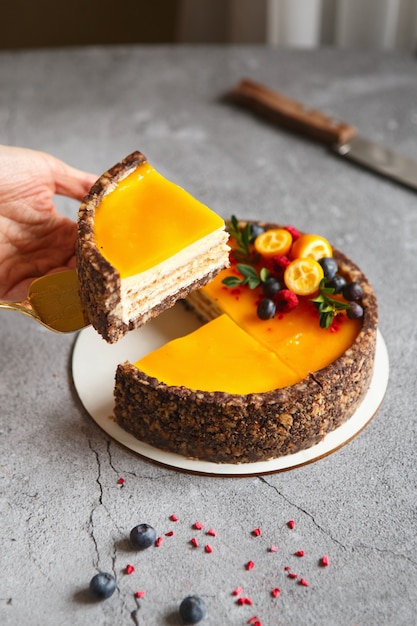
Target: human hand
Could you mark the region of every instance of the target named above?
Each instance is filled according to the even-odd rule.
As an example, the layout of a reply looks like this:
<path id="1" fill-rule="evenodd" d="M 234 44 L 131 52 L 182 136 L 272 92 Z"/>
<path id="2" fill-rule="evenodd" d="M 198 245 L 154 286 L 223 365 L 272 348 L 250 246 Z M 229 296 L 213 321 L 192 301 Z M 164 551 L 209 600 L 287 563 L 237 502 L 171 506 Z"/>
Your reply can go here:
<path id="1" fill-rule="evenodd" d="M 46 153 L 34 150 L 0 145 L 0 298 L 16 301 L 21 301 L 26 297 L 29 284 L 36 278 L 51 273 L 75 267 L 75 248 L 77 233 L 77 226 L 75 222 L 59 214 L 53 202 L 53 194 L 63 195 L 81 201 L 98 177 L 74 168 Z"/>

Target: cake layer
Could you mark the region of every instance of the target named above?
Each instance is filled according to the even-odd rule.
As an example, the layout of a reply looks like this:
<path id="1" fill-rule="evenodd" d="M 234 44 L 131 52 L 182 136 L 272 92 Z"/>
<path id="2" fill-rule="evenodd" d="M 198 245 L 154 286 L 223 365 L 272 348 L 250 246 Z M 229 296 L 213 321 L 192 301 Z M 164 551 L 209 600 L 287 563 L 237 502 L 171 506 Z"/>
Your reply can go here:
<path id="1" fill-rule="evenodd" d="M 141 325 L 210 280 L 229 263 L 228 236 L 224 229 L 224 220 L 177 185 L 161 176 L 147 161 L 142 153 L 134 152 L 101 176 L 84 200 L 79 210 L 78 223 L 77 264 L 81 300 L 86 316 L 107 342 L 113 343 L 131 330 Z"/>
<path id="2" fill-rule="evenodd" d="M 185 252 L 193 244 L 192 257 L 196 252 L 196 242 L 212 237 L 214 245 L 224 240 L 224 220 L 182 188 L 165 178 L 146 161 L 137 166 L 134 171 L 118 182 L 116 186 L 103 195 L 95 210 L 94 223 L 95 242 L 101 253 L 118 271 L 122 279 L 152 271 L 166 261 L 170 261 L 175 268 L 174 260 L 180 253 L 186 257 Z"/>
<path id="3" fill-rule="evenodd" d="M 245 394 L 265 392 L 291 385 L 299 381 L 299 375 L 279 359 L 277 355 L 259 343 L 237 325 L 226 315 L 222 315 L 188 335 L 174 340 L 147 355 L 134 364 L 148 375 L 169 386 L 182 386 L 201 391 L 220 391 L 232 394 Z"/>
<path id="4" fill-rule="evenodd" d="M 257 314 L 257 305 L 262 297 L 262 286 L 251 290 L 247 287 L 228 289 L 223 283 L 224 278 L 233 273 L 233 268 L 223 270 L 203 288 L 190 294 L 187 301 L 202 319 L 208 320 L 220 314 L 225 313 L 254 338 L 277 354 L 279 358 L 299 374 L 299 381 L 310 373 L 322 369 L 341 356 L 355 340 L 362 326 L 362 319 L 349 319 L 345 312 L 341 312 L 336 318 L 330 331 L 320 327 L 318 313 L 313 304 L 308 298 L 301 298 L 297 307 L 290 311 L 279 314 L 268 320 L 260 320 Z M 349 269 L 349 274 L 354 281 L 360 275 L 360 271 L 351 263 L 346 267 L 346 257 L 336 251 L 335 256 L 342 272 Z"/>
<path id="5" fill-rule="evenodd" d="M 192 244 L 169 259 L 148 270 L 143 272 L 138 276 L 131 276 L 121 279 L 120 286 L 120 301 L 115 307 L 113 313 L 127 325 L 132 318 L 141 316 L 143 322 L 152 317 L 151 313 L 165 298 L 170 297 L 177 299 L 176 294 L 187 293 L 193 284 L 207 280 L 207 276 L 213 276 L 217 273 L 219 266 L 224 263 L 224 243 L 221 229 Z"/>

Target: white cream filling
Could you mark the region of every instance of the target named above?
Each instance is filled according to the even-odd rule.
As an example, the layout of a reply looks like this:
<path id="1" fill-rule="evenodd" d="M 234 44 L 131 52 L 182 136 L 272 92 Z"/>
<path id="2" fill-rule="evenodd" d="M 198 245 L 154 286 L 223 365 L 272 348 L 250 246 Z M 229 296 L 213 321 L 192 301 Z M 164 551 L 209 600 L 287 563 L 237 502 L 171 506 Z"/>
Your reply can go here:
<path id="1" fill-rule="evenodd" d="M 229 246 L 227 246 L 228 236 L 224 229 L 220 228 L 182 250 L 165 261 L 142 273 L 129 277 L 121 279 L 121 300 L 112 313 L 127 324 L 132 320 L 142 316 L 146 317 L 146 313 L 152 309 L 165 299 L 174 295 L 180 290 L 189 286 L 197 280 L 201 279 L 211 272 L 218 270 L 228 265 Z"/>

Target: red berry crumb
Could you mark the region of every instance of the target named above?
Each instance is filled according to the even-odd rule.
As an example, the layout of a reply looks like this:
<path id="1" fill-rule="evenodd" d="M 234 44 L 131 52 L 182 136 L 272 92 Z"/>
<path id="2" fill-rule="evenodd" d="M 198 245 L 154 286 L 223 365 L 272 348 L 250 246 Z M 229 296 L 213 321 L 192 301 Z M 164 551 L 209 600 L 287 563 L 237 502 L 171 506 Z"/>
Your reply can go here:
<path id="1" fill-rule="evenodd" d="M 247 570 L 250 570 L 254 568 L 255 564 L 254 562 L 250 560 L 250 561 L 247 562 L 246 567 Z"/>
<path id="2" fill-rule="evenodd" d="M 135 567 L 133 565 L 129 564 L 127 564 L 125 570 L 126 574 L 128 575 L 132 574 L 135 570 Z"/>
<path id="3" fill-rule="evenodd" d="M 213 536 L 213 537 L 217 536 L 217 532 L 213 529 L 209 529 L 207 532 L 207 535 Z"/>
<path id="4" fill-rule="evenodd" d="M 122 485 L 124 485 L 125 481 L 126 480 L 122 477 L 121 477 L 117 480 L 117 484 Z"/>
<path id="5" fill-rule="evenodd" d="M 294 555 L 298 557 L 303 557 L 305 553 L 304 550 L 299 550 L 295 552 Z"/>
<path id="6" fill-rule="evenodd" d="M 288 572 L 288 577 L 292 579 L 294 579 L 298 578 L 298 575 L 297 574 L 292 572 Z"/>
<path id="7" fill-rule="evenodd" d="M 156 547 L 160 547 L 162 545 L 163 539 L 161 536 L 156 539 L 155 544 Z"/>
<path id="8" fill-rule="evenodd" d="M 198 547 L 199 545 L 199 544 L 196 538 L 193 537 L 190 541 L 191 543 L 194 547 Z"/>
<path id="9" fill-rule="evenodd" d="M 179 518 L 174 514 L 173 513 L 170 517 L 171 521 L 176 522 L 177 522 Z"/>
<path id="10" fill-rule="evenodd" d="M 232 593 L 232 595 L 235 595 L 236 596 L 241 594 L 243 590 L 244 589 L 240 586 L 236 587 Z"/>
<path id="11" fill-rule="evenodd" d="M 252 624 L 252 626 L 262 626 L 262 623 L 257 616 L 253 616 L 248 620 L 248 624 Z"/>
<path id="12" fill-rule="evenodd" d="M 297 307 L 299 302 L 298 298 L 296 294 L 290 290 L 286 289 L 281 289 L 274 297 L 274 301 L 276 305 L 278 310 L 282 312 L 288 312 Z"/>
<path id="13" fill-rule="evenodd" d="M 272 588 L 271 595 L 276 598 L 277 597 L 280 595 L 281 591 L 279 588 L 274 588 L 273 590 Z"/>
<path id="14" fill-rule="evenodd" d="M 330 561 L 329 562 L 329 557 L 327 555 L 323 555 L 321 559 L 321 566 L 326 567 L 329 565 Z"/>
<path id="15" fill-rule="evenodd" d="M 309 585 L 309 583 L 303 578 L 301 578 L 299 582 L 300 585 L 308 587 Z"/>
<path id="16" fill-rule="evenodd" d="M 203 524 L 200 522 L 196 521 L 193 526 L 195 529 L 200 530 L 204 528 L 204 524 Z"/>
<path id="17" fill-rule="evenodd" d="M 271 545 L 269 549 L 270 552 L 277 552 L 278 550 L 278 546 L 274 545 Z"/>
<path id="18" fill-rule="evenodd" d="M 253 604 L 252 600 L 248 597 L 245 597 L 243 596 L 238 598 L 237 603 L 239 605 L 251 605 Z"/>
<path id="19" fill-rule="evenodd" d="M 205 548 L 205 552 L 208 553 L 212 553 L 213 551 L 213 549 L 211 545 L 210 544 L 206 544 Z"/>
<path id="20" fill-rule="evenodd" d="M 167 533 L 166 531 L 165 536 L 170 537 L 168 536 L 172 536 L 174 535 L 174 531 L 170 531 L 168 532 Z"/>
<path id="21" fill-rule="evenodd" d="M 145 593 L 145 591 L 136 591 L 134 595 L 135 595 L 135 597 L 139 599 L 144 597 Z"/>
<path id="22" fill-rule="evenodd" d="M 294 529 L 295 525 L 295 521 L 294 520 L 290 520 L 287 522 L 287 526 L 291 529 Z"/>
<path id="23" fill-rule="evenodd" d="M 259 528 L 255 528 L 252 532 L 253 535 L 258 537 L 259 536 L 261 535 L 261 529 Z"/>

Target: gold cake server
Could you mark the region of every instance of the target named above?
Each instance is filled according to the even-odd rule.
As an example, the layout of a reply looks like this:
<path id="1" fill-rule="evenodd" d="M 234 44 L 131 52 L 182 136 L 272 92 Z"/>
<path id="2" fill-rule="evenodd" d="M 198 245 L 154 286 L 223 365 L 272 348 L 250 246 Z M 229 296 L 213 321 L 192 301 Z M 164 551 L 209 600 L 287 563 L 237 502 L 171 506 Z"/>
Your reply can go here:
<path id="1" fill-rule="evenodd" d="M 76 269 L 43 276 L 33 281 L 29 288 L 27 297 L 21 302 L 15 302 L 0 300 L 0 309 L 6 309 L 20 312 L 31 317 L 49 329 L 61 333 L 72 332 L 88 326 L 89 322 L 84 315 L 78 293 L 78 279 Z"/>
<path id="2" fill-rule="evenodd" d="M 279 92 L 273 90 L 249 79 L 243 79 L 227 95 L 228 100 L 242 106 L 282 127 L 306 136 L 328 146 L 337 154 L 411 189 L 417 190 L 417 163 L 410 159 L 359 135 L 356 128 L 342 121 L 337 120 L 316 110 L 311 109 Z"/>

